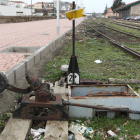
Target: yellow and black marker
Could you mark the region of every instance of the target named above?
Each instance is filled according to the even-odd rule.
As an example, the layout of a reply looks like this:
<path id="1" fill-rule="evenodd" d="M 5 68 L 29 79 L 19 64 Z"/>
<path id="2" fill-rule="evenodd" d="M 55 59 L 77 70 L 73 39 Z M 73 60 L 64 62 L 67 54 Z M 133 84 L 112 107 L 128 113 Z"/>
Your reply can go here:
<path id="1" fill-rule="evenodd" d="M 67 12 L 65 14 L 68 19 L 71 20 L 82 17 L 83 17 L 87 16 L 83 14 L 84 8 L 80 9 L 76 9 L 78 10 L 75 9 Z"/>
<path id="2" fill-rule="evenodd" d="M 80 84 L 80 75 L 78 65 L 77 58 L 75 54 L 75 19 L 78 18 L 86 16 L 83 14 L 84 8 L 82 9 L 77 9 L 76 11 L 75 7 L 75 3 L 73 0 L 73 10 L 69 11 L 65 13 L 66 17 L 70 20 L 73 20 L 73 37 L 72 35 L 73 41 L 73 51 L 70 61 L 68 70 L 67 75 L 67 85 L 74 84 L 72 85 L 79 84 Z"/>

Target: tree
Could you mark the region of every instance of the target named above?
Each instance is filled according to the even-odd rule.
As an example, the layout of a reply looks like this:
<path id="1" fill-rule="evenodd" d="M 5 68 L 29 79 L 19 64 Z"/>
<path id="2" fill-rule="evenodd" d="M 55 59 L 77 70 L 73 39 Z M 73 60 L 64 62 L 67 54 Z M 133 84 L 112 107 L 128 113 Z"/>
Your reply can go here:
<path id="1" fill-rule="evenodd" d="M 107 6 L 107 4 L 104 11 L 105 16 L 107 13 L 107 8 L 108 10 Z"/>
<path id="2" fill-rule="evenodd" d="M 122 2 L 122 0 L 114 0 L 112 7 L 111 6 L 112 11 L 117 8 L 123 5 L 125 5 L 125 2 Z"/>

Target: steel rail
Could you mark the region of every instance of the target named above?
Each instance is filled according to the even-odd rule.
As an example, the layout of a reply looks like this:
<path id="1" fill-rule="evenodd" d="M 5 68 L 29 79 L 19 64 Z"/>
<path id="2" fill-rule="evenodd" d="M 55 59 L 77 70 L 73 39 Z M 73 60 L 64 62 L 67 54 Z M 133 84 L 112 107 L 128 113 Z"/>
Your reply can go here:
<path id="1" fill-rule="evenodd" d="M 140 28 L 139 28 L 132 26 L 127 25 L 119 23 L 113 23 L 119 25 L 130 28 L 140 30 Z"/>
<path id="2" fill-rule="evenodd" d="M 131 23 L 140 23 L 140 21 L 127 20 L 124 20 Z M 122 19 L 118 19 L 118 21 L 125 21 Z"/>
<path id="3" fill-rule="evenodd" d="M 123 23 L 122 24 L 130 25 L 138 27 L 140 27 L 140 24 L 136 23 L 129 22 L 125 21 L 121 21 L 113 20 L 109 22 Z"/>
<path id="4" fill-rule="evenodd" d="M 87 25 L 91 28 L 102 36 L 104 37 L 114 44 L 118 46 L 122 49 L 135 57 L 138 57 L 136 58 L 140 59 L 140 53 L 137 52 L 123 45 L 109 37 L 100 32 L 88 24 L 86 20 L 85 20 Z"/>
<path id="5" fill-rule="evenodd" d="M 100 23 L 97 23 L 97 22 L 93 20 L 93 21 L 99 25 L 103 26 L 107 28 L 121 33 L 124 34 L 135 37 L 140 39 L 140 36 L 137 36 L 129 33 L 123 32 L 113 28 L 107 26 Z"/>
<path id="6" fill-rule="evenodd" d="M 136 23 L 140 23 L 140 21 L 135 21 L 132 20 L 128 22 Z"/>

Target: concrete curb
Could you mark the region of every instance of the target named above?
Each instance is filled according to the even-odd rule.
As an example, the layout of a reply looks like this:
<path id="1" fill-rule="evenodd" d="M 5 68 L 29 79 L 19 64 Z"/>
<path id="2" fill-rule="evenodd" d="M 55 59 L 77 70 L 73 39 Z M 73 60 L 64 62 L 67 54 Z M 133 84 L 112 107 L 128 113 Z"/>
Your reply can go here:
<path id="1" fill-rule="evenodd" d="M 25 140 L 25 138 L 29 131 L 32 124 L 32 120 L 26 119 L 19 119 L 13 118 L 11 117 L 2 133 L 1 132 L 0 139 L 1 140 Z"/>
<path id="2" fill-rule="evenodd" d="M 8 81 L 11 85 L 12 84 L 16 83 L 17 81 L 18 80 L 26 74 L 28 70 L 29 70 L 37 64 L 45 55 L 51 51 L 55 50 L 57 48 L 57 44 L 59 44 L 63 38 L 64 38 L 65 34 L 69 33 L 73 30 L 71 29 L 69 30 L 58 37 L 42 47 L 36 51 L 31 55 L 22 61 L 18 64 L 16 65 L 12 68 L 6 72 L 5 73 L 6 77 L 7 75 Z M 84 21 L 83 19 L 83 21 L 76 25 L 76 27 Z"/>

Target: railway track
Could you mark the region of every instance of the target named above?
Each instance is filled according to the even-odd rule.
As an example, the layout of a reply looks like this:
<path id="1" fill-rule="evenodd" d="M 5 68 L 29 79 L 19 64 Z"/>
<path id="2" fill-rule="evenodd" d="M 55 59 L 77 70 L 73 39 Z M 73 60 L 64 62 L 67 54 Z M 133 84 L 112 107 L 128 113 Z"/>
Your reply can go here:
<path id="1" fill-rule="evenodd" d="M 127 20 L 127 22 L 130 22 L 130 23 L 139 23 L 140 24 L 140 21 Z M 123 19 L 118 19 L 119 21 L 124 21 Z M 126 21 L 126 20 L 125 20 Z"/>
<path id="2" fill-rule="evenodd" d="M 129 22 L 125 21 L 121 21 L 113 20 L 109 22 L 115 22 L 124 24 L 128 25 L 137 26 L 135 27 L 140 27 L 140 24 L 136 23 Z"/>
<path id="3" fill-rule="evenodd" d="M 95 22 L 95 23 L 104 27 L 115 31 L 120 33 L 125 34 L 129 36 L 139 38 L 140 40 L 140 36 L 137 36 L 129 33 L 123 32 L 121 31 L 110 27 L 102 24 L 101 23 L 97 23 L 94 19 L 93 22 Z"/>
<path id="4" fill-rule="evenodd" d="M 133 26 L 120 23 L 114 22 L 109 22 L 111 23 L 119 25 L 130 28 L 140 30 L 140 27 L 137 27 Z"/>
<path id="5" fill-rule="evenodd" d="M 102 36 L 107 39 L 112 43 L 118 46 L 119 48 L 123 49 L 123 50 L 131 55 L 132 55 L 137 58 L 140 59 L 140 53 L 131 49 L 124 45 L 118 42 L 104 34 L 94 28 L 90 25 L 89 24 L 86 19 L 86 23 L 88 27 L 89 27 Z"/>

